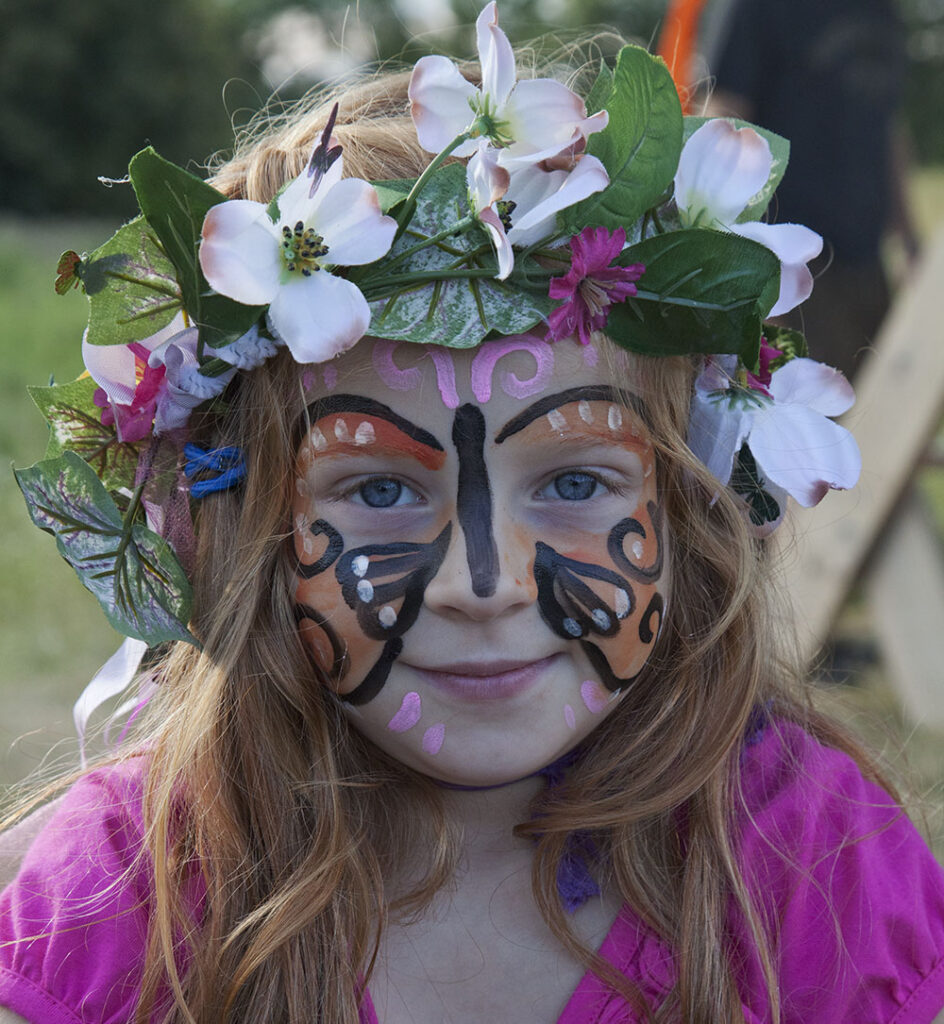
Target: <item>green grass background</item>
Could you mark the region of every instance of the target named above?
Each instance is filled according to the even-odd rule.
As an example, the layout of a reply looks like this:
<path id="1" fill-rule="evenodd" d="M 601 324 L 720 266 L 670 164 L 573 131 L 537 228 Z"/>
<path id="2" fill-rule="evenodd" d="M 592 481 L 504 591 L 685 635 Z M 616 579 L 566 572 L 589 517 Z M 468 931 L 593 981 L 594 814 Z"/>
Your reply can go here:
<path id="1" fill-rule="evenodd" d="M 115 225 L 96 223 L 37 222 L 8 219 L 0 221 L 0 345 L 3 351 L 0 378 L 0 708 L 0 790 L 38 768 L 51 749 L 62 764 L 74 764 L 76 746 L 71 718 L 71 704 L 102 662 L 116 649 L 121 639 L 108 626 L 97 605 L 58 556 L 53 539 L 31 525 L 9 465 L 26 466 L 42 457 L 46 433 L 45 423 L 26 395 L 26 384 L 70 380 L 81 372 L 80 340 L 86 317 L 86 301 L 79 291 L 59 298 L 52 289 L 57 257 L 64 248 L 91 249 L 106 239 Z M 824 700 L 842 715 L 910 781 L 912 789 L 925 799 L 929 831 L 941 856 L 944 850 L 944 735 L 907 723 L 901 715 L 892 686 L 879 665 L 864 668 L 845 684 L 823 688 Z M 923 236 L 944 228 L 944 169 L 917 171 L 912 182 L 913 203 Z M 925 469 L 919 481 L 934 505 L 944 537 L 944 469 Z M 852 602 L 839 623 L 840 634 L 869 639 L 868 611 Z"/>

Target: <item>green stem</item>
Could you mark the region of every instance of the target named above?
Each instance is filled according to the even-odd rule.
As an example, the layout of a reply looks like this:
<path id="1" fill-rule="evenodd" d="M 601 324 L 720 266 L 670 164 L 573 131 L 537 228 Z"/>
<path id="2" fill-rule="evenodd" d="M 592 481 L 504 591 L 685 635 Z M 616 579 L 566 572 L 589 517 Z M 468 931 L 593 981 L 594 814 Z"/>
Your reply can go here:
<path id="1" fill-rule="evenodd" d="M 463 231 L 475 222 L 476 218 L 471 215 L 463 218 L 432 236 L 424 237 L 422 241 L 402 251 L 379 266 L 377 274 L 359 278 L 353 274 L 349 274 L 348 278 L 361 286 L 365 282 L 370 282 L 373 277 L 385 277 L 390 268 L 400 263 L 415 254 Z"/>
<path id="2" fill-rule="evenodd" d="M 494 277 L 495 273 L 494 268 L 464 268 L 452 270 L 447 269 L 424 271 L 400 275 L 392 275 L 383 279 L 382 286 L 364 295 L 371 301 L 386 297 L 384 293 L 390 290 L 395 290 L 402 285 L 419 286 L 426 282 L 432 282 L 451 279 L 477 279 Z"/>
<path id="3" fill-rule="evenodd" d="M 398 228 L 394 239 L 394 243 L 402 235 L 413 216 L 415 210 L 417 197 L 430 178 L 451 154 L 457 148 L 472 137 L 472 129 L 468 129 L 458 136 L 433 159 L 416 181 L 397 215 Z"/>
<path id="4" fill-rule="evenodd" d="M 123 518 L 123 527 L 121 539 L 115 553 L 115 560 L 116 572 L 119 569 L 124 552 L 131 538 L 134 519 L 141 504 L 145 481 L 142 481 L 134 490 L 128 509 Z"/>
<path id="5" fill-rule="evenodd" d="M 661 294 L 638 289 L 636 293 L 635 298 L 691 308 L 725 312 L 738 308 L 742 304 L 739 302 L 724 304 L 712 303 L 694 299 L 690 299 L 674 296 L 670 294 Z"/>

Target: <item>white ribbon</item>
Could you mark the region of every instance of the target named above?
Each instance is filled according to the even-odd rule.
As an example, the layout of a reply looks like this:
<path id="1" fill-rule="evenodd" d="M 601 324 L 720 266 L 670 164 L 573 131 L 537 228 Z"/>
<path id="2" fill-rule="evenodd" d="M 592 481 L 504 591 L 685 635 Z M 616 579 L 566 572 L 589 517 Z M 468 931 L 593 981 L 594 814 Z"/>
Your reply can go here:
<path id="1" fill-rule="evenodd" d="M 119 648 L 96 673 L 74 705 L 73 712 L 75 727 L 79 738 L 81 762 L 83 769 L 86 765 L 85 738 L 87 724 L 94 711 L 104 703 L 127 688 L 137 672 L 148 646 L 144 641 L 127 637 Z"/>

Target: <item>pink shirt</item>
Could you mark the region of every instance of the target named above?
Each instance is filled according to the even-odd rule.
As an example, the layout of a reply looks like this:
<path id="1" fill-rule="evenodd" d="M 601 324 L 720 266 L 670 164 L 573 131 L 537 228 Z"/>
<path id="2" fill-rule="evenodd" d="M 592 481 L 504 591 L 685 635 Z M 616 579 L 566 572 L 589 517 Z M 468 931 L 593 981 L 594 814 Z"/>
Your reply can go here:
<path id="1" fill-rule="evenodd" d="M 784 1024 L 929 1024 L 944 1005 L 944 874 L 912 825 L 882 790 L 865 781 L 850 759 L 816 743 L 795 726 L 769 726 L 742 754 L 742 777 L 746 810 L 741 816 L 741 860 L 748 879 L 781 937 L 777 955 Z M 128 1024 L 138 990 L 149 903 L 146 872 L 133 865 L 140 846 L 140 761 L 95 772 L 76 784 L 32 846 L 14 883 L 0 896 L 0 1002 L 35 1024 Z M 601 953 L 640 988 L 655 1008 L 674 984 L 675 966 L 671 950 L 626 907 L 602 944 Z M 637 1016 L 592 975 L 583 977 L 557 1024 L 637 1024 Z M 733 912 L 730 917 L 739 992 L 748 1024 L 768 1022 L 762 973 L 743 926 Z M 363 1024 L 379 1024 L 367 994 L 363 1008 Z"/>

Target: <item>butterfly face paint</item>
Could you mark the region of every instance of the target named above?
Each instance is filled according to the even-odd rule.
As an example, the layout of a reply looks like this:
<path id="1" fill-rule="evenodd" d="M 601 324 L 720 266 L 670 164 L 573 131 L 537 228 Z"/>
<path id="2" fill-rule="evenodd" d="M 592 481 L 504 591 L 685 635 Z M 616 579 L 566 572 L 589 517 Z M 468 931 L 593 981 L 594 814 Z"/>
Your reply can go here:
<path id="1" fill-rule="evenodd" d="M 468 352 L 444 352 L 449 368 L 418 346 L 391 347 L 389 342 L 363 342 L 337 361 L 337 388 L 316 383 L 297 460 L 297 491 L 294 509 L 295 601 L 300 634 L 356 728 L 390 754 L 428 774 L 465 785 L 488 785 L 528 775 L 582 740 L 616 705 L 651 653 L 661 621 L 667 556 L 654 455 L 643 405 L 630 391 L 618 389 L 580 347 L 533 342 L 510 344 L 506 340 Z"/>
<path id="2" fill-rule="evenodd" d="M 575 387 L 537 401 L 505 425 L 496 438 L 497 443 L 540 444 L 556 439 L 561 445 L 596 443 L 638 452 L 646 497 L 630 515 L 622 517 L 605 532 L 557 540 L 551 535 L 535 540 L 536 555 L 534 569 L 540 612 L 548 627 L 561 638 L 578 642 L 606 689 L 615 693 L 631 683 L 648 659 L 663 617 L 664 599 L 660 589 L 664 568 L 664 522 L 655 491 L 655 454 L 644 423 L 645 408 L 637 397 L 607 385 Z M 569 486 L 587 488 L 587 482 L 577 477 Z M 584 698 L 584 703 L 594 711 L 593 702 Z"/>

